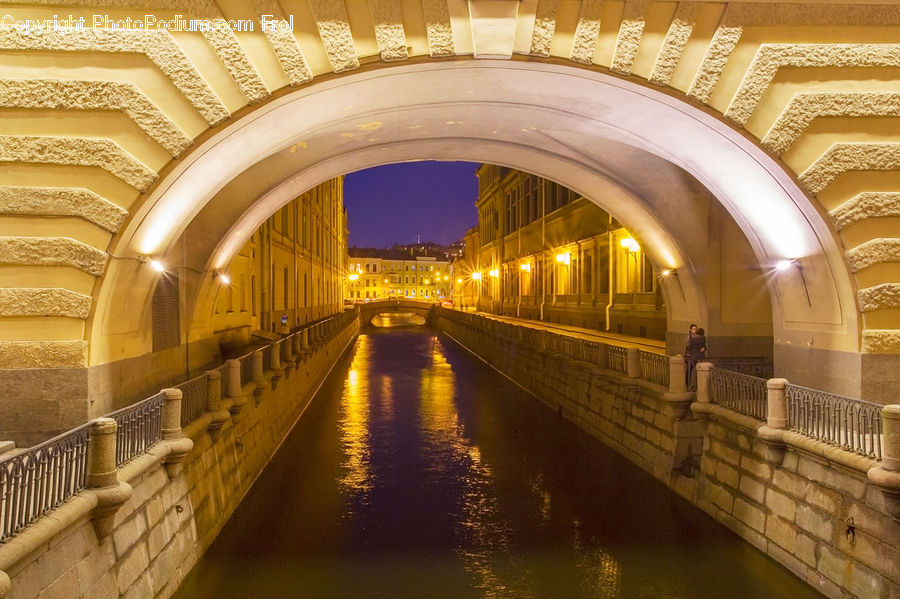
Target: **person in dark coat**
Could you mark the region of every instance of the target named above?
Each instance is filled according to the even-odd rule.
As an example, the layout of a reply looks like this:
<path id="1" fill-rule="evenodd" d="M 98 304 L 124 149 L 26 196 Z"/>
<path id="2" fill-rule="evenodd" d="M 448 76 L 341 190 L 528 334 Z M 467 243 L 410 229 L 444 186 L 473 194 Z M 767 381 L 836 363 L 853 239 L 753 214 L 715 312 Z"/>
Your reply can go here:
<path id="1" fill-rule="evenodd" d="M 694 364 L 705 360 L 706 356 L 706 347 L 707 341 L 705 336 L 705 332 L 703 328 L 698 328 L 695 335 L 694 333 L 690 338 L 686 350 L 687 356 Z"/>
<path id="2" fill-rule="evenodd" d="M 685 363 L 686 385 L 688 389 L 696 389 L 696 364 L 706 360 L 707 344 L 704 328 L 698 328 L 695 333 L 691 332 L 685 352 Z"/>

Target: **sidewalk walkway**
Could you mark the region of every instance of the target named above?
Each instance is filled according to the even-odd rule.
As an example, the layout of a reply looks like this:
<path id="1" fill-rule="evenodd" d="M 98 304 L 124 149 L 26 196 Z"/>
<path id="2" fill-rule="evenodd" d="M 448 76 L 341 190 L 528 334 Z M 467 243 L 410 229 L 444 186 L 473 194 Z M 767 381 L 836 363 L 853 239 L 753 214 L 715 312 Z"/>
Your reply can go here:
<path id="1" fill-rule="evenodd" d="M 504 316 L 483 312 L 474 312 L 478 315 L 504 322 L 541 330 L 567 335 L 590 341 L 607 342 L 618 346 L 631 347 L 636 347 L 648 352 L 665 355 L 665 341 L 592 330 L 573 326 Z"/>

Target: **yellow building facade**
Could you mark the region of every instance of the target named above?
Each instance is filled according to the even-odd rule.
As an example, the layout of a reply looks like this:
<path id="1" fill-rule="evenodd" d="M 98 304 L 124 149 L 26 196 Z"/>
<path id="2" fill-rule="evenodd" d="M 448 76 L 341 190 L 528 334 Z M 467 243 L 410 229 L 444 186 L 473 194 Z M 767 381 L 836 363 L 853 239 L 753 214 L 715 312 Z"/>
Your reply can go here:
<path id="1" fill-rule="evenodd" d="M 392 250 L 358 250 L 354 248 L 349 251 L 346 300 L 354 302 L 373 301 L 377 299 L 407 298 L 428 301 L 439 301 L 452 298 L 452 282 L 450 262 L 435 256 L 410 256 L 404 252 Z"/>
<path id="2" fill-rule="evenodd" d="M 293 199 L 270 217 L 251 237 L 225 272 L 231 284 L 220 286 L 215 305 L 214 329 L 217 334 L 238 330 L 262 330 L 276 333 L 284 323 L 290 328 L 333 314 L 341 309 L 346 281 L 347 259 L 347 220 L 343 205 L 343 179 L 337 178 L 322 184 Z"/>
<path id="3" fill-rule="evenodd" d="M 658 280 L 659 274 L 640 245 L 626 229 L 592 201 L 552 181 L 524 172 L 494 165 L 483 165 L 479 168 L 478 225 L 465 239 L 473 248 L 468 251 L 461 295 L 484 311 L 625 334 L 664 339 L 666 332 L 666 311 Z"/>

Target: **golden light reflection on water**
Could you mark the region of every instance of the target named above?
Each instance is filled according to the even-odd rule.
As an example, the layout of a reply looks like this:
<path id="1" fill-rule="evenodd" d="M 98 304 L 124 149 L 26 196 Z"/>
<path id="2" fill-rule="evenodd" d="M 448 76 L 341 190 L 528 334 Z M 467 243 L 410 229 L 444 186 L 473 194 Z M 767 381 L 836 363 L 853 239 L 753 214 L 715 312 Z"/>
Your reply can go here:
<path id="1" fill-rule="evenodd" d="M 371 471 L 371 450 L 369 424 L 370 419 L 369 406 L 369 371 L 372 348 L 370 338 L 365 335 L 359 335 L 355 352 L 341 397 L 341 413 L 338 425 L 344 458 L 341 468 L 342 475 L 339 481 L 341 486 L 350 493 L 365 494 L 371 491 L 373 487 Z"/>
<path id="2" fill-rule="evenodd" d="M 459 524 L 461 529 L 456 552 L 484 598 L 532 597 L 546 580 L 548 563 L 552 570 L 563 556 L 557 555 L 536 556 L 539 562 L 521 563 L 510 554 L 515 534 L 507 517 L 503 514 L 497 488 L 497 477 L 477 446 L 465 435 L 455 401 L 456 385 L 455 375 L 438 338 L 433 337 L 430 364 L 420 372 L 421 425 L 423 430 L 423 441 L 428 447 L 423 450 L 434 459 L 430 468 L 433 473 L 451 472 L 464 483 Z M 582 547 L 577 537 L 571 550 L 577 555 L 575 567 L 580 573 L 584 595 L 604 599 L 618 597 L 621 581 L 619 563 L 603 549 Z M 541 520 L 549 523 L 552 498 L 550 491 L 545 487 L 542 474 L 537 476 L 530 481 L 530 490 L 536 499 Z"/>

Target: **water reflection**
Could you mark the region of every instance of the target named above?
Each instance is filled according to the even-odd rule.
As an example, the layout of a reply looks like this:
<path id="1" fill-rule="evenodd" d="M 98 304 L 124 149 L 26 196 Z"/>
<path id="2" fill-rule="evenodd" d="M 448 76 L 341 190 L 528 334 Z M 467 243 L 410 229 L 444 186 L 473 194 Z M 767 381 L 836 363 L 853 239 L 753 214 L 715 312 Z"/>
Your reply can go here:
<path id="1" fill-rule="evenodd" d="M 369 337 L 361 336 L 358 341 L 355 354 L 349 370 L 341 399 L 341 414 L 339 428 L 344 460 L 341 465 L 340 485 L 348 492 L 364 499 L 366 494 L 371 491 L 373 483 L 370 468 L 371 453 L 370 440 L 369 362 L 371 350 Z"/>
<path id="2" fill-rule="evenodd" d="M 629 598 L 812 597 L 818 594 L 643 473 L 584 434 L 449 341 L 427 329 L 382 329 L 360 336 L 352 356 L 326 384 L 175 598 L 182 599 L 265 597 L 381 597 L 514 598 L 541 597 Z"/>
<path id="3" fill-rule="evenodd" d="M 403 313 L 387 313 L 379 314 L 372 318 L 371 324 L 378 328 L 403 328 L 425 326 L 426 320 L 423 316 L 413 313 Z"/>

